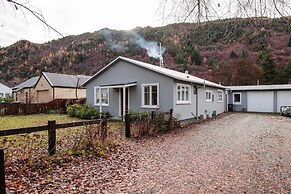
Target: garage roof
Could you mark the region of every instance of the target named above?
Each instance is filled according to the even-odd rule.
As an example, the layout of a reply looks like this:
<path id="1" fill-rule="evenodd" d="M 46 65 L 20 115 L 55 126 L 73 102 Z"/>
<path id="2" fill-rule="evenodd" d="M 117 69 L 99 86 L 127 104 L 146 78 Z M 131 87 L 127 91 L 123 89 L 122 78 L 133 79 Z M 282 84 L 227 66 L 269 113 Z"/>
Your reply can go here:
<path id="1" fill-rule="evenodd" d="M 225 86 L 228 88 L 233 91 L 251 91 L 251 90 L 253 91 L 258 90 L 256 91 L 271 90 L 291 90 L 291 84 L 282 84 L 278 85 L 259 85 L 243 86 Z"/>

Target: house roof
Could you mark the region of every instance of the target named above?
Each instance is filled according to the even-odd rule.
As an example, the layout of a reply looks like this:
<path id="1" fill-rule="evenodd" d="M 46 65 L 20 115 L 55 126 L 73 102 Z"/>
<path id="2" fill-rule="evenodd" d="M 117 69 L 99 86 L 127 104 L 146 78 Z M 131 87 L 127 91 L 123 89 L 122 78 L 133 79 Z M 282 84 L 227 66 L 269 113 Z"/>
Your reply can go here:
<path id="1" fill-rule="evenodd" d="M 83 84 L 86 85 L 88 83 L 108 68 L 116 63 L 121 60 L 125 61 L 132 64 L 142 67 L 161 74 L 175 79 L 178 80 L 194 83 L 202 85 L 205 85 L 213 87 L 222 88 L 224 89 L 225 87 L 221 85 L 202 79 L 191 75 L 162 67 L 143 62 L 135 60 L 120 56 L 106 66 L 94 75 L 93 74 L 93 77 Z"/>
<path id="2" fill-rule="evenodd" d="M 60 74 L 56 73 L 42 72 L 42 74 L 46 79 L 52 87 L 64 87 L 75 88 L 77 85 L 78 83 L 78 86 L 82 86 L 86 80 L 87 81 L 90 77 L 91 79 L 91 76 L 78 75 L 74 75 Z M 79 82 L 78 80 L 79 78 Z"/>
<path id="3" fill-rule="evenodd" d="M 2 92 L 7 93 L 11 93 L 12 90 L 10 90 L 12 89 L 7 86 L 1 83 L 0 84 L 0 93 L 4 93 Z"/>
<path id="4" fill-rule="evenodd" d="M 259 85 L 243 86 L 225 86 L 228 88 L 233 91 L 249 91 L 254 90 L 252 91 L 259 90 L 257 91 L 268 90 L 291 90 L 291 84 L 283 84 L 279 85 Z"/>
<path id="5" fill-rule="evenodd" d="M 37 82 L 37 81 L 39 78 L 39 76 L 35 77 L 33 77 L 27 80 L 12 88 L 12 90 L 17 92 L 18 91 L 22 89 L 34 87 Z"/>

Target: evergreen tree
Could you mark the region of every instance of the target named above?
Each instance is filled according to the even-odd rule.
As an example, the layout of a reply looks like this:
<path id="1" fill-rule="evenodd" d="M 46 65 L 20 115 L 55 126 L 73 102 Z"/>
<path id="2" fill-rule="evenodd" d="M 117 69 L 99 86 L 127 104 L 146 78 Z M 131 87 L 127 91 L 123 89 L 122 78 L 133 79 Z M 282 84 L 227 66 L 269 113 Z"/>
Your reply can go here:
<path id="1" fill-rule="evenodd" d="M 242 52 L 242 57 L 245 59 L 249 58 L 248 57 L 248 51 L 245 49 L 243 49 Z"/>
<path id="2" fill-rule="evenodd" d="M 290 35 L 288 43 L 288 47 L 291 47 L 291 37 Z"/>
<path id="3" fill-rule="evenodd" d="M 262 60 L 261 65 L 263 70 L 262 81 L 265 84 L 276 84 L 277 82 L 277 74 L 278 74 L 275 66 L 275 62 L 270 52 L 269 52 L 262 56 Z"/>
<path id="4" fill-rule="evenodd" d="M 291 60 L 289 60 L 283 71 L 283 78 L 284 78 L 286 83 L 289 83 L 291 80 Z"/>
<path id="5" fill-rule="evenodd" d="M 192 64 L 195 65 L 201 65 L 202 61 L 202 59 L 200 55 L 200 53 L 197 49 L 193 49 L 195 50 L 192 50 L 191 55 Z"/>

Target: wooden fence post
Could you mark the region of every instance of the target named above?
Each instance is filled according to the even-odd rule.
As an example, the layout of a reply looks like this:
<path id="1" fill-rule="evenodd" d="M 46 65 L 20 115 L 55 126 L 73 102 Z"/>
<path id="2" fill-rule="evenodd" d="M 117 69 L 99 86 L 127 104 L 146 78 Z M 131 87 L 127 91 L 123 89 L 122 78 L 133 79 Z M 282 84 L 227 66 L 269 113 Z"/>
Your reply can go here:
<path id="1" fill-rule="evenodd" d="M 169 129 L 172 130 L 174 128 L 173 123 L 173 109 L 170 109 L 169 122 Z"/>
<path id="2" fill-rule="evenodd" d="M 126 113 L 125 118 L 125 136 L 126 138 L 130 138 L 130 114 Z"/>
<path id="3" fill-rule="evenodd" d="M 48 149 L 49 155 L 54 155 L 56 151 L 56 122 L 55 120 L 52 120 L 48 121 L 48 127 L 49 127 L 48 131 L 48 135 L 49 141 L 48 139 L 49 145 Z"/>
<path id="4" fill-rule="evenodd" d="M 107 120 L 107 115 L 105 115 L 101 123 L 101 129 L 100 140 L 103 141 L 107 138 L 107 124 L 108 118 Z"/>
<path id="5" fill-rule="evenodd" d="M 5 173 L 4 158 L 4 150 L 2 149 L 0 149 L 0 192 L 1 194 L 5 194 L 6 193 L 5 178 Z"/>

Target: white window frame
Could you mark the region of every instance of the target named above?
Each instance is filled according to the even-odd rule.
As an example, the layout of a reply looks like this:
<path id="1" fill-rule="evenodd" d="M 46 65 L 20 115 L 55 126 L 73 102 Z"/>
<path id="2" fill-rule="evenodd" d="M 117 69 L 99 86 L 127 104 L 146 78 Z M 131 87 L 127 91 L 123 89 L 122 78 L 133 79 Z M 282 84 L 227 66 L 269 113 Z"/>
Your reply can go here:
<path id="1" fill-rule="evenodd" d="M 96 106 L 100 106 L 100 101 L 102 105 L 103 106 L 109 106 L 110 99 L 109 92 L 110 94 L 109 89 L 109 88 L 104 87 L 100 87 L 96 86 L 98 87 L 94 87 L 94 105 Z M 108 101 L 108 103 L 106 104 L 102 103 L 102 99 L 99 99 L 99 103 L 95 103 L 97 102 L 96 93 L 97 95 L 97 90 L 101 91 L 105 89 L 107 89 Z"/>
<path id="2" fill-rule="evenodd" d="M 142 101 L 142 106 L 140 107 L 145 108 L 159 108 L 159 84 L 157 83 L 150 83 L 148 84 L 142 84 L 142 89 L 141 93 Z M 150 94 L 150 105 L 145 105 L 144 92 L 144 88 L 148 86 L 156 86 L 157 88 L 157 105 L 152 105 L 152 87 L 150 87 L 150 92 L 149 90 Z"/>
<path id="3" fill-rule="evenodd" d="M 223 103 L 223 91 L 221 90 L 217 90 L 218 93 L 217 102 L 221 103 L 222 101 Z"/>
<path id="4" fill-rule="evenodd" d="M 176 92 L 176 104 L 191 104 L 191 87 L 190 85 L 177 83 Z M 186 90 L 188 93 L 188 99 L 186 99 L 187 95 L 186 94 Z M 180 92 L 178 88 L 180 87 Z M 181 88 L 184 88 L 182 91 Z"/>
<path id="5" fill-rule="evenodd" d="M 207 102 L 211 102 L 212 100 L 212 91 L 208 90 L 206 90 L 205 93 L 205 101 Z M 207 95 L 208 92 L 210 95 Z M 208 97 L 209 97 L 209 98 L 208 99 Z"/>
<path id="6" fill-rule="evenodd" d="M 233 104 L 237 105 L 241 105 L 242 97 L 241 92 L 234 92 L 233 94 Z M 235 97 L 234 96 L 237 94 L 241 95 L 240 96 L 240 102 L 235 102 Z"/>

